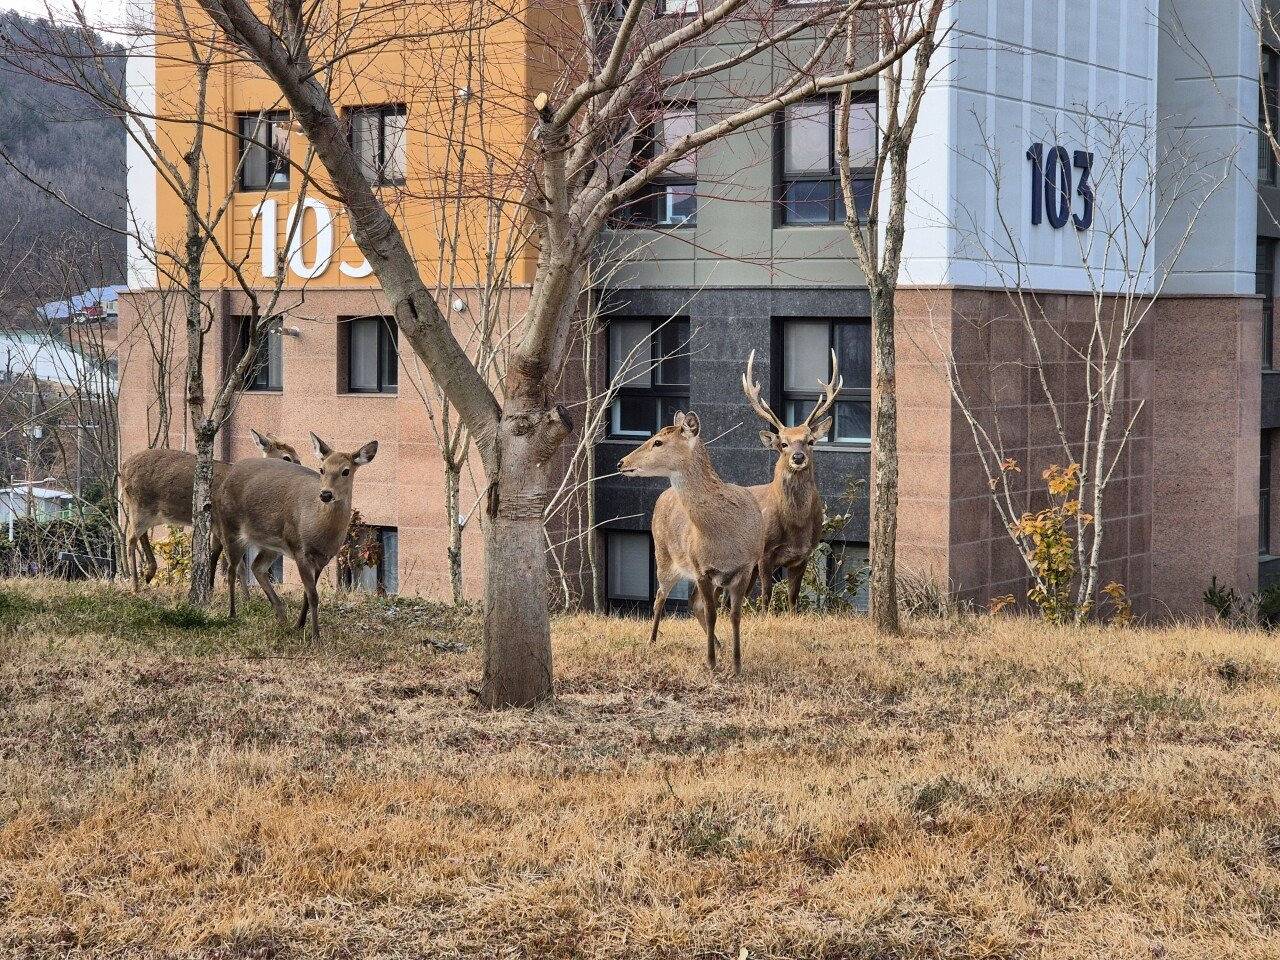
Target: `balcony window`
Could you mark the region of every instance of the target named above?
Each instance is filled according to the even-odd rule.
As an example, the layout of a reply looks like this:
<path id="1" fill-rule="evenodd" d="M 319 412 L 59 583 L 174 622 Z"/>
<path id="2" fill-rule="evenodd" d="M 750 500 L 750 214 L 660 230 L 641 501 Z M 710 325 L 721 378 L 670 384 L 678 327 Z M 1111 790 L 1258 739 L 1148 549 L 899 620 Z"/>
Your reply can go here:
<path id="1" fill-rule="evenodd" d="M 366 317 L 349 319 L 346 324 L 346 392 L 394 394 L 398 391 L 398 329 L 393 317 Z"/>
<path id="2" fill-rule="evenodd" d="M 1263 369 L 1271 369 L 1273 365 L 1275 280 L 1275 264 L 1278 244 L 1276 240 L 1261 238 L 1257 240 L 1256 271 L 1256 293 L 1262 297 L 1262 310 L 1263 316 L 1261 357 Z"/>
<path id="3" fill-rule="evenodd" d="M 403 104 L 385 106 L 352 108 L 348 113 L 351 132 L 351 141 L 362 172 L 370 184 L 377 186 L 391 186 L 404 184 L 407 166 L 406 158 L 407 110 Z"/>
<path id="4" fill-rule="evenodd" d="M 871 441 L 871 339 L 869 322 L 819 319 L 784 320 L 781 333 L 782 364 L 781 372 L 784 421 L 791 426 L 803 423 L 822 396 L 820 382 L 828 382 L 831 376 L 831 350 L 835 350 L 843 383 L 833 411 L 834 427 L 828 439 L 836 443 L 868 447 Z"/>
<path id="5" fill-rule="evenodd" d="M 238 185 L 241 190 L 271 190 L 286 189 L 289 185 L 290 174 L 289 159 L 289 113 L 285 111 L 270 111 L 237 115 L 238 151 Z"/>
<path id="6" fill-rule="evenodd" d="M 253 362 L 246 372 L 243 390 L 248 391 L 279 391 L 283 389 L 283 372 L 282 339 L 279 320 L 267 323 L 264 329 L 260 329 L 256 353 Z M 234 348 L 231 360 L 232 365 L 237 364 L 248 350 L 253 326 L 252 317 L 234 317 L 236 333 Z"/>
<path id="7" fill-rule="evenodd" d="M 786 107 L 776 122 L 780 163 L 779 198 L 780 221 L 788 225 L 838 224 L 844 221 L 845 211 L 836 146 L 840 101 L 836 96 L 825 96 L 797 102 Z M 865 217 L 870 204 L 878 141 L 877 104 L 873 97 L 851 102 L 848 140 L 854 193 L 860 215 Z"/>
<path id="8" fill-rule="evenodd" d="M 1280 56 L 1271 48 L 1264 48 L 1261 55 L 1258 115 L 1258 180 L 1260 184 L 1273 185 L 1277 182 L 1277 163 L 1272 144 L 1274 137 L 1280 136 L 1280 108 L 1277 83 L 1280 66 Z M 1271 127 L 1271 137 L 1267 132 L 1269 118 Z"/>
<path id="9" fill-rule="evenodd" d="M 610 415 L 610 434 L 614 437 L 643 440 L 671 421 L 675 413 L 687 409 L 689 396 L 689 320 L 678 318 L 667 320 L 635 319 L 615 319 L 609 324 L 608 377 L 616 392 Z"/>
<path id="10" fill-rule="evenodd" d="M 697 214 L 696 179 L 696 151 L 683 157 L 668 168 L 621 212 L 625 225 L 669 227 L 688 227 L 696 225 Z M 633 168 L 639 170 L 670 147 L 696 130 L 696 108 L 692 103 L 666 106 L 660 119 L 637 135 L 637 149 Z"/>

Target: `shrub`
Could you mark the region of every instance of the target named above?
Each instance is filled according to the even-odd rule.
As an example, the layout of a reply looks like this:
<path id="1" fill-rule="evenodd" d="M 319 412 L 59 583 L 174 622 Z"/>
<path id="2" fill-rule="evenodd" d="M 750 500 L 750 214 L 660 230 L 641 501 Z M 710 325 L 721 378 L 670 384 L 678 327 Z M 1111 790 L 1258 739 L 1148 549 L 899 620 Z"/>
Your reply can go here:
<path id="1" fill-rule="evenodd" d="M 159 563 L 157 578 L 159 583 L 165 586 L 180 586 L 189 582 L 193 556 L 190 532 L 184 528 L 168 526 L 166 538 L 153 542 L 153 548 Z"/>

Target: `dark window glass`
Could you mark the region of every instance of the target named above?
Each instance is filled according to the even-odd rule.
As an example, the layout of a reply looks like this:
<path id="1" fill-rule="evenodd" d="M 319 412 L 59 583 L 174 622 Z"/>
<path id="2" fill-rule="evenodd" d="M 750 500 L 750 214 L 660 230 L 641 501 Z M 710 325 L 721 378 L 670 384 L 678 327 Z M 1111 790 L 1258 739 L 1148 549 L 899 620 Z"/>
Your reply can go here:
<path id="1" fill-rule="evenodd" d="M 369 183 L 377 186 L 400 185 L 405 182 L 406 168 L 407 108 L 402 104 L 384 106 L 351 108 L 348 112 L 351 142 L 363 173 Z"/>
<path id="2" fill-rule="evenodd" d="M 283 189 L 289 187 L 289 112 L 275 111 L 237 115 L 239 145 L 238 166 L 239 172 L 238 183 L 241 190 L 268 190 Z"/>
<path id="3" fill-rule="evenodd" d="M 1271 550 L 1271 500 L 1272 446 L 1275 430 L 1264 430 L 1261 434 L 1260 459 L 1259 508 L 1259 553 L 1270 556 Z"/>
<path id="4" fill-rule="evenodd" d="M 778 117 L 779 191 L 781 223 L 796 225 L 841 223 L 845 217 L 845 205 L 840 182 L 837 137 L 840 104 L 839 97 L 823 96 L 788 105 Z M 860 216 L 865 216 L 870 205 L 873 173 L 878 146 L 877 103 L 873 96 L 851 102 L 848 139 L 854 194 Z"/>
<path id="5" fill-rule="evenodd" d="M 357 393 L 396 393 L 398 388 L 398 329 L 393 317 L 367 317 L 352 319 L 346 322 L 347 334 L 347 391 Z"/>
<path id="6" fill-rule="evenodd" d="M 283 389 L 282 339 L 278 321 L 267 323 L 266 329 L 262 330 L 253 362 L 245 375 L 244 390 L 249 391 L 278 391 Z M 234 320 L 236 324 L 236 341 L 231 363 L 236 365 L 248 350 L 252 329 L 252 317 L 239 317 Z"/>
<path id="7" fill-rule="evenodd" d="M 672 164 L 643 192 L 621 211 L 622 222 L 627 225 L 678 227 L 695 226 L 697 218 L 696 151 Z M 669 147 L 696 130 L 696 107 L 691 102 L 665 106 L 661 118 L 638 134 L 633 168 L 639 170 Z"/>
<path id="8" fill-rule="evenodd" d="M 610 433 L 614 437 L 646 438 L 671 421 L 676 412 L 687 409 L 689 393 L 689 320 L 681 318 L 663 320 L 619 318 L 609 324 L 608 377 L 616 392 L 611 414 Z"/>
<path id="9" fill-rule="evenodd" d="M 1258 111 L 1258 181 L 1263 184 L 1275 184 L 1277 180 L 1277 164 L 1272 144 L 1275 137 L 1280 136 L 1277 91 L 1278 57 L 1275 51 L 1265 47 L 1262 54 L 1260 66 L 1261 72 Z M 1272 134 L 1267 134 L 1269 120 Z"/>
<path id="10" fill-rule="evenodd" d="M 798 319 L 783 321 L 781 341 L 782 354 L 781 375 L 784 420 L 789 425 L 798 425 L 806 419 L 822 395 L 820 385 L 830 379 L 832 350 L 837 354 L 843 384 L 833 411 L 834 427 L 828 438 L 837 443 L 869 445 L 871 438 L 871 343 L 869 322 L 820 319 Z"/>
<path id="11" fill-rule="evenodd" d="M 1258 239 L 1257 244 L 1256 269 L 1256 293 L 1262 297 L 1263 324 L 1262 333 L 1262 367 L 1270 370 L 1273 366 L 1275 280 L 1275 265 L 1277 250 L 1277 241 L 1269 239 Z"/>
<path id="12" fill-rule="evenodd" d="M 657 579 L 652 538 L 648 532 L 618 531 L 607 531 L 605 535 L 606 543 L 606 593 L 610 606 L 615 612 L 646 611 L 650 609 L 656 593 Z M 680 604 L 688 600 L 690 593 L 690 583 L 682 580 L 673 587 L 668 599 Z"/>

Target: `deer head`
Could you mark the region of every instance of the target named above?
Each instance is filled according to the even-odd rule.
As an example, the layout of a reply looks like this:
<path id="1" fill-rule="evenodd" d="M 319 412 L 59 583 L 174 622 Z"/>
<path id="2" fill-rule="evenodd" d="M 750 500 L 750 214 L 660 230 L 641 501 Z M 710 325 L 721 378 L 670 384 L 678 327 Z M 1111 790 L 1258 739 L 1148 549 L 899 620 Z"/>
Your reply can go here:
<path id="1" fill-rule="evenodd" d="M 295 448 L 270 434 L 263 434 L 251 428 L 250 431 L 256 444 L 262 452 L 265 459 L 279 459 L 294 463 L 300 463 L 300 458 Z"/>
<path id="2" fill-rule="evenodd" d="M 700 420 L 695 413 L 677 412 L 674 417 L 672 425 L 664 427 L 638 448 L 618 462 L 618 471 L 625 476 L 635 476 L 670 477 L 679 473 L 688 465 L 691 456 L 699 445 Z"/>
<path id="3" fill-rule="evenodd" d="M 832 409 L 843 383 L 839 374 L 837 357 L 832 350 L 832 376 L 828 382 L 818 381 L 824 395 L 802 424 L 792 427 L 786 426 L 760 398 L 760 384 L 755 381 L 753 372 L 754 350 L 749 355 L 746 371 L 742 378 L 742 388 L 754 411 L 775 429 L 759 431 L 763 446 L 778 452 L 787 469 L 793 472 L 800 472 L 811 468 L 813 445 L 828 433 L 834 419 L 826 414 Z"/>
<path id="4" fill-rule="evenodd" d="M 337 452 L 315 434 L 310 433 L 315 455 L 321 462 L 319 473 L 321 480 L 320 501 L 327 505 L 350 506 L 355 472 L 357 468 L 372 461 L 378 449 L 378 441 L 371 441 L 352 453 Z"/>

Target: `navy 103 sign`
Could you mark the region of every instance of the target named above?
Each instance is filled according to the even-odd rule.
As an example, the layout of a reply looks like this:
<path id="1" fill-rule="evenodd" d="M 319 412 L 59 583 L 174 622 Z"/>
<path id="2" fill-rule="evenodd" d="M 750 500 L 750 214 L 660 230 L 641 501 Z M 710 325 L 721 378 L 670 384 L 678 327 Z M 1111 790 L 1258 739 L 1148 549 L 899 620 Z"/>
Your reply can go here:
<path id="1" fill-rule="evenodd" d="M 1059 145 L 1048 148 L 1042 142 L 1035 142 L 1025 154 L 1032 166 L 1031 221 L 1033 225 L 1040 225 L 1046 217 L 1054 229 L 1064 228 L 1070 219 L 1078 231 L 1088 230 L 1092 223 L 1094 212 L 1094 190 L 1090 179 L 1094 156 L 1091 152 L 1076 150 L 1072 156 L 1065 147 Z M 1078 213 L 1073 211 L 1074 195 L 1082 197 L 1082 210 Z M 1073 177 L 1073 170 L 1079 171 L 1078 179 Z M 1076 187 L 1073 193 L 1073 179 Z"/>

